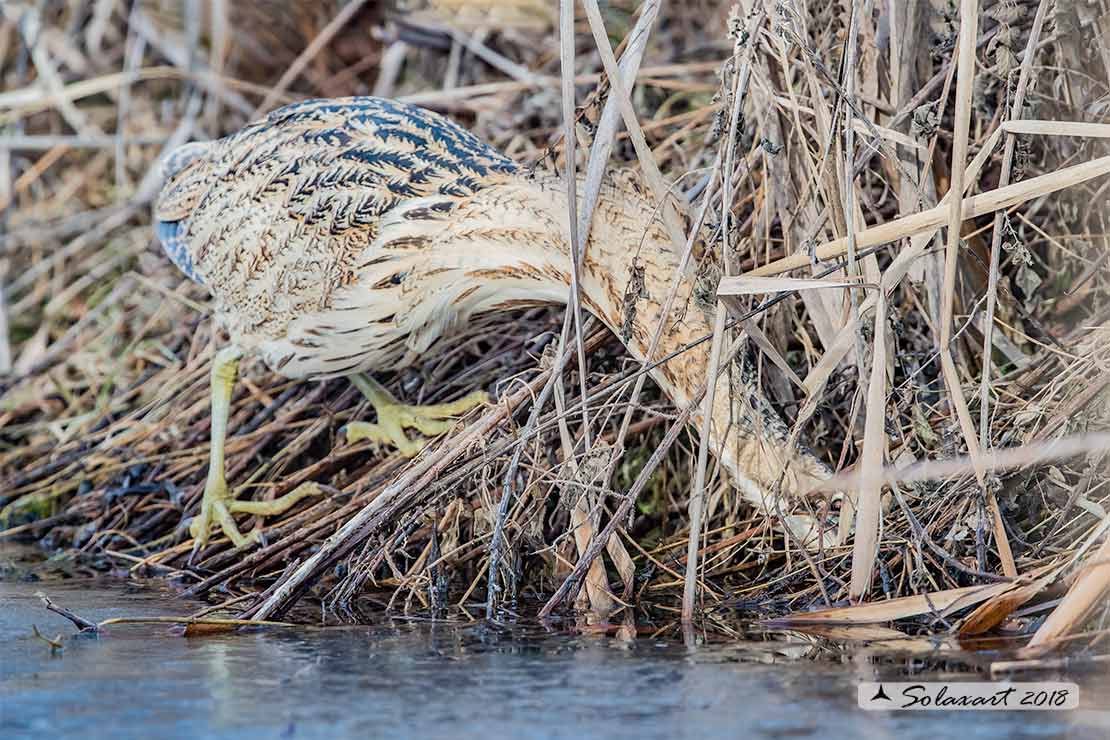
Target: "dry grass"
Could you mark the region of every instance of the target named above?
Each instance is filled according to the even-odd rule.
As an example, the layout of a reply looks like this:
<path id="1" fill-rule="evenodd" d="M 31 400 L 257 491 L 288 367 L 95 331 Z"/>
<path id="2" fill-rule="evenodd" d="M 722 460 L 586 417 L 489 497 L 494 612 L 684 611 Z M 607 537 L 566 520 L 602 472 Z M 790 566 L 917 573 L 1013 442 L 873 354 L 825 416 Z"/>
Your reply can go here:
<path id="1" fill-rule="evenodd" d="M 277 617 L 306 595 L 351 618 L 381 608 L 434 610 L 486 600 L 492 615 L 517 600 L 579 597 L 580 606 L 649 605 L 684 614 L 723 629 L 729 613 L 776 617 L 822 607 L 823 624 L 895 621 L 904 632 L 991 629 L 1046 645 L 1087 628 L 1073 646 L 1097 642 L 1106 620 L 1110 326 L 1105 125 L 1110 89 L 1108 2 L 960 2 L 980 22 L 961 44 L 956 4 L 900 2 L 894 18 L 863 14 L 869 4 L 756 3 L 750 15 L 713 2 L 655 3 L 585 1 L 560 39 L 557 4 L 496 0 L 446 26 L 434 0 L 404 23 L 377 3 L 193 2 L 54 2 L 3 5 L 0 32 L 0 536 L 30 538 L 132 572 L 175 576 L 195 594 L 222 593 L 247 615 Z M 337 430 L 368 409 L 346 382 L 292 383 L 249 364 L 233 409 L 227 473 L 243 497 L 274 498 L 309 480 L 325 492 L 265 526 L 266 546 L 242 555 L 217 538 L 191 567 L 186 522 L 200 504 L 207 454 L 209 361 L 218 343 L 201 288 L 185 281 L 152 244 L 149 213 L 160 153 L 185 140 L 220 136 L 289 99 L 371 93 L 409 99 L 449 114 L 522 163 L 581 174 L 580 243 L 603 171 L 633 166 L 661 203 L 667 191 L 688 194 L 688 214 L 662 208 L 677 250 L 700 262 L 710 300 L 723 277 L 713 355 L 723 363 L 741 324 L 753 341 L 764 390 L 811 446 L 841 474 L 841 544 L 810 553 L 784 540 L 731 492 L 681 417 L 623 356 L 618 340 L 558 309 L 491 318 L 444 346 L 420 369 L 387 380 L 407 399 L 434 401 L 484 386 L 501 401 L 412 464 L 366 444 L 345 445 Z M 588 438 L 597 459 L 569 454 L 579 436 Z M 613 467 L 598 462 L 611 447 L 625 450 Z M 575 90 L 577 108 L 560 105 L 566 90 Z M 708 252 L 693 237 L 704 220 Z"/>

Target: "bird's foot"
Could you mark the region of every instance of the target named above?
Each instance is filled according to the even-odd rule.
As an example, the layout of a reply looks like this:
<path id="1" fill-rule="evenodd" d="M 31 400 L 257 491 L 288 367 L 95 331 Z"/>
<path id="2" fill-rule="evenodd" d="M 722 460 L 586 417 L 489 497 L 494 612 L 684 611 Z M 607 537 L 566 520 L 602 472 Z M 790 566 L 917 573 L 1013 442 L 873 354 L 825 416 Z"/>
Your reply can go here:
<path id="1" fill-rule="evenodd" d="M 283 513 L 303 498 L 322 493 L 316 483 L 310 482 L 303 483 L 287 494 L 271 501 L 241 501 L 236 499 L 221 476 L 211 476 L 206 486 L 202 501 L 200 514 L 193 518 L 189 530 L 194 539 L 193 555 L 206 545 L 213 529 L 217 527 L 228 537 L 236 548 L 261 542 L 261 531 L 256 529 L 244 536 L 239 530 L 234 520 L 233 513 L 244 513 L 262 516 L 271 516 Z"/>
<path id="2" fill-rule="evenodd" d="M 364 439 L 369 439 L 379 443 L 394 445 L 405 457 L 414 457 L 425 445 L 428 438 L 440 435 L 450 430 L 454 422 L 454 418 L 489 402 L 488 394 L 481 391 L 474 392 L 452 402 L 426 405 L 407 405 L 398 401 L 378 383 L 364 376 L 353 376 L 352 380 L 374 406 L 378 417 L 377 423 L 355 421 L 346 425 L 345 430 L 348 441 L 352 443 Z M 411 439 L 407 436 L 404 429 L 416 429 L 424 438 Z"/>

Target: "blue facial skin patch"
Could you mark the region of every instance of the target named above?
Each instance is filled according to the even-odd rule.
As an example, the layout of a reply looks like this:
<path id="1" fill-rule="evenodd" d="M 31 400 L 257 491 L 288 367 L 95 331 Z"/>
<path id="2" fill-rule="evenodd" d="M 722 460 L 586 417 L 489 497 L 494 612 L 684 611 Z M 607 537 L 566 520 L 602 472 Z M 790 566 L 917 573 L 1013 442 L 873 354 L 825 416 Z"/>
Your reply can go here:
<path id="1" fill-rule="evenodd" d="M 204 285 L 203 280 L 196 274 L 192 260 L 181 234 L 182 229 L 179 221 L 157 221 L 155 227 L 157 236 L 164 250 L 174 264 L 189 278 L 199 284 Z"/>

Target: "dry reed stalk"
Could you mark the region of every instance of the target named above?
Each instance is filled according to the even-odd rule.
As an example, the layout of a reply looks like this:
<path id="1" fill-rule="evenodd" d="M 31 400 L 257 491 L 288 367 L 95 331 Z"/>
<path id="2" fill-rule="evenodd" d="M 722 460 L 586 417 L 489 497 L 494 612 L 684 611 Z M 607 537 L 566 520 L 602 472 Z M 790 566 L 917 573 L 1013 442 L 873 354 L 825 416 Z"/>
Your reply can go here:
<path id="1" fill-rule="evenodd" d="M 1010 448 L 995 448 L 980 457 L 985 471 L 1003 471 L 1035 466 L 1093 452 L 1104 452 L 1110 450 L 1110 432 L 1063 437 L 1045 442 L 1034 442 Z M 888 466 L 882 470 L 882 479 L 887 484 L 920 482 L 975 473 L 975 463 L 970 456 L 960 456 L 947 459 L 929 460 L 906 466 Z M 841 473 L 821 483 L 822 490 L 835 490 L 850 484 L 854 473 Z"/>
<path id="2" fill-rule="evenodd" d="M 1077 121 L 1014 120 L 1004 122 L 1002 129 L 1008 134 L 1013 135 L 1021 134 L 1049 136 L 1071 136 L 1089 138 L 1110 138 L 1110 124 L 1105 124 Z"/>
<path id="3" fill-rule="evenodd" d="M 992 236 L 985 316 L 984 320 L 983 363 L 980 385 L 980 446 L 987 450 L 991 445 L 988 426 L 990 406 L 990 382 L 992 366 L 993 336 L 997 297 L 1004 214 L 1000 211 L 995 214 Z M 1008 113 L 1010 121 L 1017 121 L 1021 119 L 1034 58 L 1049 5 L 1049 0 L 1040 1 L 1025 50 L 1025 58 L 1022 64 L 1012 107 Z M 1010 133 L 1006 140 L 998 183 L 999 187 L 1008 185 L 1011 177 L 1014 152 L 1016 145 L 1015 132 Z M 1055 128 L 1062 131 L 1068 125 L 1061 121 Z"/>
<path id="4" fill-rule="evenodd" d="M 579 370 L 582 422 L 585 449 L 588 453 L 592 445 L 588 407 L 586 401 L 587 366 L 583 338 L 583 319 L 581 305 L 580 272 L 585 246 L 588 242 L 588 229 L 585 234 L 578 228 L 577 207 L 578 203 L 575 148 L 576 138 L 574 127 L 575 93 L 573 81 L 575 52 L 574 45 L 574 0 L 560 0 L 560 65 L 562 73 L 561 97 L 564 126 L 563 132 L 566 186 L 568 195 L 568 221 L 570 225 L 571 265 L 571 294 L 568 303 L 571 310 Z"/>
<path id="5" fill-rule="evenodd" d="M 1090 558 L 1091 562 L 1086 563 L 1065 596 L 1045 621 L 1037 630 L 1028 644 L 1033 649 L 1049 646 L 1069 634 L 1075 632 L 1097 607 L 1106 603 L 1105 598 L 1110 591 L 1110 536 L 1107 536 L 1100 547 Z"/>
<path id="6" fill-rule="evenodd" d="M 874 564 L 878 553 L 881 524 L 882 465 L 887 449 L 887 440 L 884 428 L 886 416 L 887 385 L 886 376 L 887 358 L 886 335 L 886 298 L 883 292 L 878 291 L 872 357 L 865 409 L 864 441 L 859 467 L 858 497 L 856 501 L 856 524 L 853 550 L 849 598 L 856 602 L 863 599 L 869 590 L 874 574 Z"/>
<path id="7" fill-rule="evenodd" d="M 1110 156 L 1096 159 L 962 199 L 961 218 L 967 219 L 1007 209 L 1039 197 L 1075 186 L 1110 173 Z M 939 205 L 933 208 L 866 229 L 857 234 L 857 247 L 863 248 L 891 243 L 903 238 L 923 234 L 930 234 L 950 219 L 951 208 L 947 205 Z M 748 271 L 747 276 L 773 276 L 809 265 L 811 258 L 808 253 L 786 257 Z M 822 261 L 831 260 L 846 254 L 847 242 L 843 237 L 824 243 L 813 250 L 813 258 Z"/>
<path id="8" fill-rule="evenodd" d="M 686 241 L 680 218 L 672 201 L 670 190 L 666 185 L 654 156 L 647 143 L 631 100 L 630 92 L 618 67 L 596 0 L 582 0 L 592 34 L 599 53 L 607 79 L 612 88 L 612 96 L 632 142 L 636 156 L 648 185 L 661 212 L 661 216 L 677 252 Z"/>
<path id="9" fill-rule="evenodd" d="M 0 19 L 0 150 L 9 154 L 0 176 L 5 224 L 0 249 L 14 375 L 0 380 L 0 537 L 27 536 L 143 574 L 175 576 L 200 594 L 228 590 L 228 609 L 258 606 L 298 571 L 299 592 L 322 598 L 325 610 L 358 620 L 363 607 L 436 610 L 486 596 L 493 617 L 504 596 L 553 592 L 569 564 L 583 513 L 592 533 L 563 595 L 604 569 L 603 551 L 624 581 L 618 604 L 647 601 L 679 613 L 692 582 L 708 603 L 734 599 L 763 616 L 849 597 L 852 556 L 844 546 L 800 554 L 702 468 L 683 432 L 663 437 L 674 413 L 643 380 L 658 357 L 624 368 L 615 341 L 596 351 L 574 385 L 535 359 L 560 322 L 549 313 L 518 314 L 519 336 L 481 330 L 394 384 L 404 395 L 439 398 L 499 380 L 508 395 L 547 372 L 526 425 L 494 424 L 480 450 L 464 450 L 420 491 L 392 492 L 340 562 L 346 575 L 322 568 L 299 573 L 299 564 L 397 481 L 401 464 L 370 447 L 337 443 L 336 428 L 365 411 L 340 382 L 305 388 L 251 368 L 233 410 L 239 434 L 227 448 L 232 477 L 259 501 L 311 480 L 328 492 L 265 525 L 269 545 L 243 555 L 217 539 L 191 569 L 181 528 L 197 505 L 207 449 L 204 375 L 213 337 L 203 292 L 184 283 L 150 242 L 145 205 L 158 186 L 153 166 L 166 143 L 233 132 L 258 108 L 309 97 L 383 92 L 446 112 L 526 165 L 542 167 L 545 149 L 576 159 L 557 91 L 567 82 L 553 25 L 526 33 L 508 26 L 478 36 L 470 26 L 400 34 L 376 2 L 336 25 L 344 6 L 329 1 L 295 24 L 258 23 L 253 3 L 211 3 L 189 18 L 161 3 L 139 2 L 125 15 L 100 0 L 80 19 L 69 5 L 39 16 L 41 46 L 29 50 L 8 14 Z M 853 470 L 832 485 L 852 491 L 868 467 L 892 483 L 875 565 L 886 598 L 931 594 L 997 579 L 998 558 L 984 546 L 991 526 L 978 523 L 971 464 L 935 391 L 942 380 L 934 351 L 943 290 L 933 235 L 949 221 L 954 201 L 980 182 L 1000 187 L 964 200 L 956 300 L 973 316 L 950 323 L 952 359 L 962 379 L 990 392 L 979 413 L 984 466 L 1000 472 L 998 498 L 1022 573 L 1060 567 L 1058 550 L 1097 549 L 1098 509 L 1110 504 L 1098 450 L 1104 450 L 1106 297 L 1103 163 L 1105 127 L 1085 79 L 1103 79 L 1103 61 L 1087 27 L 1040 33 L 1033 13 L 988 6 L 975 42 L 978 67 L 967 144 L 979 152 L 965 169 L 962 192 L 945 180 L 953 152 L 955 55 L 921 42 L 923 29 L 948 39 L 931 4 L 907 2 L 841 17 L 813 4 L 744 20 L 751 41 L 740 65 L 757 70 L 733 134 L 731 106 L 709 97 L 731 48 L 716 20 L 652 1 L 630 16 L 625 3 L 600 4 L 577 19 L 573 81 L 578 93 L 595 88 L 573 120 L 592 142 L 575 221 L 583 244 L 606 170 L 636 162 L 691 205 L 692 223 L 679 224 L 683 271 L 704 275 L 710 301 L 714 273 L 809 265 L 808 244 L 854 258 L 864 286 L 881 286 L 886 302 L 888 468 L 868 465 L 875 437 L 853 432 L 866 391 L 844 360 L 869 366 L 856 338 L 878 303 L 878 290 L 854 296 L 814 289 L 850 280 L 722 281 L 717 294 L 734 314 L 724 324 L 748 334 L 762 389 L 828 463 Z M 600 503 L 578 511 L 556 505 L 583 460 L 572 444 L 586 433 L 624 450 L 612 479 L 595 482 L 597 491 L 619 490 L 617 522 Z M 1045 576 L 989 598 L 958 625 L 963 632 L 1021 623 Z M 1041 121 L 1015 121 L 1018 64 Z M 1077 648 L 1098 637 L 1076 621 L 1053 646 Z M 877 21 L 890 29 L 890 78 L 879 74 Z M 899 626 L 908 634 L 933 633 L 961 613 L 952 608 L 941 622 L 921 619 Z M 1001 254 L 984 233 L 1000 210 L 1008 211 Z M 779 291 L 755 315 L 738 296 Z M 1004 134 L 1018 191 L 1001 176 L 1008 154 L 992 151 Z M 715 609 L 698 626 L 734 635 Z M 853 522 L 850 496 L 840 512 L 842 535 Z M 619 137 L 615 128 L 633 108 L 637 123 Z M 691 297 L 670 291 L 666 315 Z M 548 452 L 562 440 L 565 454 L 554 470 Z M 1033 90 L 1063 90 L 1071 106 Z M 661 439 L 671 439 L 671 452 L 651 459 Z M 875 237 L 909 247 L 877 251 Z M 816 513 L 837 503 L 813 498 Z M 449 600 L 432 585 L 451 583 Z"/>
<path id="10" fill-rule="evenodd" d="M 996 584 L 949 589 L 877 602 L 816 611 L 794 613 L 774 620 L 773 624 L 866 624 L 895 621 L 927 614 L 944 615 L 969 607 L 1013 590 L 1014 586 L 1010 583 L 996 583 Z"/>
<path id="11" fill-rule="evenodd" d="M 728 303 L 735 312 L 743 314 L 743 306 L 732 299 L 738 296 L 747 296 L 759 294 L 837 288 L 845 288 L 862 287 L 877 288 L 878 286 L 861 282 L 857 280 L 846 280 L 834 278 L 803 278 L 772 276 L 768 277 L 754 276 L 749 273 L 735 276 L 722 276 L 717 289 L 717 296 Z"/>
<path id="12" fill-rule="evenodd" d="M 709 381 L 703 401 L 703 419 L 700 430 L 700 441 L 693 482 L 688 505 L 689 526 L 681 617 L 684 626 L 693 624 L 697 583 L 699 543 L 702 532 L 705 497 L 705 482 L 713 415 L 713 407 L 717 384 Z M 728 244 L 730 206 L 732 202 L 732 174 L 734 167 L 738 120 L 746 95 L 751 72 L 751 53 L 754 43 L 748 43 L 746 47 L 741 69 L 733 74 L 727 144 L 727 150 L 723 158 L 718 154 L 714 164 L 723 164 L 721 195 L 721 216 L 722 244 Z M 707 377 L 712 379 L 719 376 L 726 328 L 726 312 L 723 303 L 717 300 Z M 752 37 L 762 21 L 762 16 L 754 14 L 747 34 Z M 706 205 L 711 201 L 707 195 Z"/>
<path id="13" fill-rule="evenodd" d="M 277 102 L 288 87 L 304 70 L 312 60 L 361 9 L 367 0 L 349 0 L 339 11 L 288 67 L 281 77 L 273 86 L 254 110 L 252 118 L 268 111 Z"/>
<path id="14" fill-rule="evenodd" d="M 973 463 L 980 488 L 984 491 L 993 520 L 995 541 L 998 548 L 1003 571 L 1009 577 L 1016 577 L 1017 571 L 1008 538 L 993 490 L 987 488 L 984 469 L 980 459 L 981 452 L 960 378 L 952 354 L 951 342 L 957 265 L 961 234 L 963 199 L 954 197 L 950 204 L 942 301 L 942 311 L 939 342 L 941 366 L 947 390 Z M 963 173 L 966 165 L 969 130 L 971 118 L 971 99 L 975 73 L 975 43 L 977 35 L 978 0 L 961 0 L 959 56 L 957 64 L 957 78 L 955 116 L 956 129 L 954 134 L 951 189 L 958 194 L 964 192 Z"/>

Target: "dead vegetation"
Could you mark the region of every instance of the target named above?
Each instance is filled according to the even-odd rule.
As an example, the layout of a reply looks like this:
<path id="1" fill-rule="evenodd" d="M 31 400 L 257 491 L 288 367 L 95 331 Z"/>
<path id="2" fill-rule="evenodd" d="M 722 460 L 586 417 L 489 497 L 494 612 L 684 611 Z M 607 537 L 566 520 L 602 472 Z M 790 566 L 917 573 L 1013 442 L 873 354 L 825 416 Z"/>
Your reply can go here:
<path id="1" fill-rule="evenodd" d="M 217 595 L 246 616 L 277 619 L 306 594 L 350 619 L 383 607 L 434 611 L 488 601 L 491 612 L 571 603 L 600 610 L 645 604 L 678 615 L 686 585 L 686 611 L 725 631 L 731 614 L 849 625 L 893 621 L 905 632 L 1034 634 L 1038 646 L 1087 629 L 1075 646 L 1101 640 L 1106 621 L 1110 343 L 1106 154 L 1110 11 L 1106 0 L 802 4 L 797 2 L 581 2 L 560 41 L 557 3 L 481 0 L 459 16 L 452 0 L 424 0 L 402 15 L 373 2 L 51 2 L 4 3 L 0 26 L 0 315 L 0 536 L 31 538 L 134 573 L 174 576 L 193 593 Z M 369 409 L 347 382 L 293 383 L 249 364 L 234 405 L 227 451 L 229 481 L 247 496 L 272 499 L 310 480 L 322 491 L 264 529 L 265 546 L 243 553 L 218 538 L 190 565 L 187 522 L 199 504 L 207 464 L 209 363 L 218 343 L 201 288 L 186 281 L 152 243 L 149 215 L 160 154 L 187 140 L 218 137 L 287 100 L 356 94 L 396 96 L 449 114 L 522 163 L 563 171 L 571 151 L 578 173 L 628 165 L 651 189 L 685 194 L 689 224 L 703 217 L 709 250 L 699 255 L 709 301 L 721 285 L 716 357 L 745 329 L 765 392 L 839 476 L 840 543 L 811 552 L 783 539 L 730 489 L 675 410 L 650 386 L 628 393 L 643 374 L 608 332 L 550 309 L 488 318 L 438 350 L 422 369 L 387 379 L 406 400 L 435 401 L 485 387 L 499 400 L 412 463 L 365 444 L 345 445 L 337 430 Z M 566 452 L 587 432 L 598 449 L 624 449 L 613 467 Z M 576 91 L 573 120 L 564 120 L 560 87 Z M 585 348 L 583 374 L 574 337 L 579 328 Z"/>

